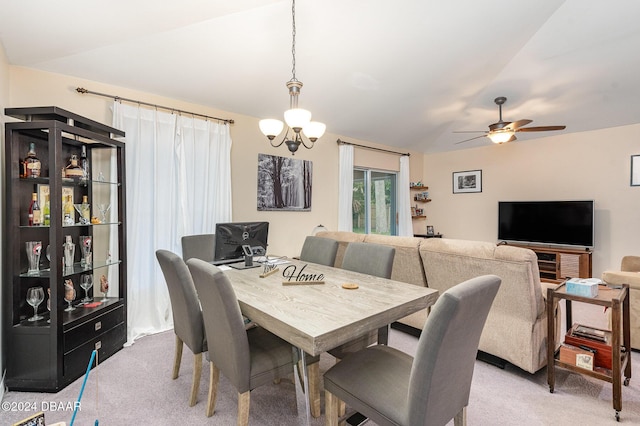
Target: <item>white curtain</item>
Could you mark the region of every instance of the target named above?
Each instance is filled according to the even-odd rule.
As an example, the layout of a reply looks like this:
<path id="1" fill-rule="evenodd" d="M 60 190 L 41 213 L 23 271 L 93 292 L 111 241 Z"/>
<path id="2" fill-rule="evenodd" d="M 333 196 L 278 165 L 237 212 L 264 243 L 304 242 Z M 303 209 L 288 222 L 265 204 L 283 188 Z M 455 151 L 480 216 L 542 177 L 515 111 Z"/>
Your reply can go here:
<path id="1" fill-rule="evenodd" d="M 213 233 L 217 222 L 231 221 L 230 149 L 231 140 L 227 125 L 114 102 L 113 126 L 125 131 L 126 177 L 128 320 L 128 345 L 138 337 L 170 329 L 173 325 L 168 291 L 155 256 L 155 250 L 166 249 L 181 255 L 181 237 L 188 234 Z"/>
<path id="2" fill-rule="evenodd" d="M 353 181 L 354 149 L 352 145 L 343 144 L 339 146 L 339 193 L 338 216 L 338 230 L 352 232 L 352 219 Z"/>
<path id="3" fill-rule="evenodd" d="M 400 166 L 398 188 L 398 236 L 413 236 L 413 226 L 411 216 L 410 174 L 409 155 L 402 155 L 400 158 Z"/>

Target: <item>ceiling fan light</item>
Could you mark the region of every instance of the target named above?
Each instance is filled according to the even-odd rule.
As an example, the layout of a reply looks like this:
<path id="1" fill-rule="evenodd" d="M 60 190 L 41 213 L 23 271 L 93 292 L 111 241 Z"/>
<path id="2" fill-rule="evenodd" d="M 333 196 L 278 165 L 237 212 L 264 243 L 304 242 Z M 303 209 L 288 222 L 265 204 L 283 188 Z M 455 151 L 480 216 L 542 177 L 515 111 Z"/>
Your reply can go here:
<path id="1" fill-rule="evenodd" d="M 285 121 L 289 127 L 293 129 L 296 133 L 298 132 L 307 125 L 308 125 L 311 119 L 311 112 L 307 110 L 299 108 L 293 108 L 285 111 L 284 116 Z"/>
<path id="2" fill-rule="evenodd" d="M 488 135 L 488 136 L 493 143 L 500 144 L 509 141 L 514 134 L 516 132 L 510 131 L 499 131 Z"/>
<path id="3" fill-rule="evenodd" d="M 284 123 L 282 121 L 274 119 L 264 119 L 259 121 L 259 127 L 262 133 L 266 136 L 271 140 L 281 133 L 284 127 Z"/>
<path id="4" fill-rule="evenodd" d="M 307 124 L 302 130 L 304 134 L 307 138 L 313 142 L 322 137 L 326 130 L 326 126 L 324 123 L 312 121 Z"/>

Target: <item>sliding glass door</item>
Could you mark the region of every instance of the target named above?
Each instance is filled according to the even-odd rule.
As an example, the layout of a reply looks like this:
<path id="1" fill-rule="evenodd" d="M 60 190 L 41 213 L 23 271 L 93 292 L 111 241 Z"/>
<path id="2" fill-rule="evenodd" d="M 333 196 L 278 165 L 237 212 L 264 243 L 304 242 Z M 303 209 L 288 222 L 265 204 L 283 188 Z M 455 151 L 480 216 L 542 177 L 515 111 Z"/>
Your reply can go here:
<path id="1" fill-rule="evenodd" d="M 358 168 L 354 168 L 353 195 L 353 231 L 359 233 L 390 235 L 397 235 L 396 204 L 397 174 L 393 172 Z"/>

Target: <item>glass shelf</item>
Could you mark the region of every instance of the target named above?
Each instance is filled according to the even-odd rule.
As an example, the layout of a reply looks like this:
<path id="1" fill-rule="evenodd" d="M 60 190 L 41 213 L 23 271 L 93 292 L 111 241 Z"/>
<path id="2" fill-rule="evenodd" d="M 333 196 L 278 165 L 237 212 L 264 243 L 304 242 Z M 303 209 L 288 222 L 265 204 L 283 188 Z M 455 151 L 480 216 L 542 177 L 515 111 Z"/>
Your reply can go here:
<path id="1" fill-rule="evenodd" d="M 90 268 L 86 268 L 82 266 L 80 262 L 74 263 L 72 267 L 63 269 L 63 277 L 71 276 L 77 274 L 84 273 L 108 267 L 114 265 L 120 264 L 122 260 L 113 260 L 109 262 L 103 261 L 94 262 Z M 50 268 L 40 270 L 39 274 L 28 274 L 24 272 L 19 275 L 22 278 L 41 278 L 46 279 L 51 278 L 50 272 Z"/>
<path id="2" fill-rule="evenodd" d="M 84 187 L 88 186 L 88 182 L 95 185 L 106 185 L 121 186 L 120 182 L 114 182 L 98 180 L 91 180 L 70 178 L 62 177 L 62 184 L 66 186 L 71 186 L 71 185 Z M 23 177 L 19 177 L 20 181 L 33 183 L 40 184 L 49 184 L 51 178 L 47 176 L 45 177 L 41 176 L 36 178 L 30 177 L 27 178 Z"/>
<path id="3" fill-rule="evenodd" d="M 89 226 L 120 225 L 121 223 L 120 221 L 110 222 L 92 223 L 86 224 L 76 223 L 72 225 L 63 225 L 62 228 L 85 227 Z M 19 228 L 24 229 L 49 229 L 50 225 L 31 226 L 25 225 L 20 225 Z"/>

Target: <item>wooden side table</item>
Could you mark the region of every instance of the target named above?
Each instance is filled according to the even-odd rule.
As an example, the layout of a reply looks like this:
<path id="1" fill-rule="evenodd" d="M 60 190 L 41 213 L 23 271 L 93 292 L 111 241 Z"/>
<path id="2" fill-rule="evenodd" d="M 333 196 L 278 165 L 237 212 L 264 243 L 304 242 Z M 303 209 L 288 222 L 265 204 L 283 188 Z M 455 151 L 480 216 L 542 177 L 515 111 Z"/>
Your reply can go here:
<path id="1" fill-rule="evenodd" d="M 624 284 L 619 288 L 599 285 L 598 296 L 592 298 L 566 293 L 566 281 L 554 289 L 549 287 L 547 297 L 548 327 L 548 362 L 547 366 L 549 391 L 553 394 L 555 383 L 555 366 L 561 367 L 582 374 L 612 383 L 613 389 L 613 405 L 616 421 L 620 419 L 619 414 L 622 408 L 622 381 L 621 377 L 624 371 L 624 385 L 628 386 L 631 375 L 629 296 L 628 284 Z M 571 305 L 572 301 L 603 306 L 611 309 L 612 328 L 611 333 L 612 355 L 612 370 L 601 368 L 590 371 L 562 361 L 556 358 L 555 313 L 554 304 L 561 299 L 566 299 L 566 315 L 567 331 L 572 327 L 572 314 Z"/>

